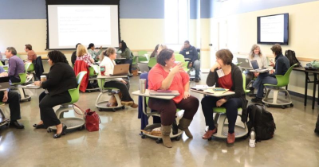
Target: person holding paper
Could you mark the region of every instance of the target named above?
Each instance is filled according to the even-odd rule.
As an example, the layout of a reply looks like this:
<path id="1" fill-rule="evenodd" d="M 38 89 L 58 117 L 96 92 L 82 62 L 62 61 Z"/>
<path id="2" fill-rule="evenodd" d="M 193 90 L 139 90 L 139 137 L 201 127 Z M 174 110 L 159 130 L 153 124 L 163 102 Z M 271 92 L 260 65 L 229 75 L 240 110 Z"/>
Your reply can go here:
<path id="1" fill-rule="evenodd" d="M 275 76 L 276 75 L 284 75 L 288 69 L 289 69 L 290 65 L 289 59 L 282 54 L 282 49 L 280 45 L 278 44 L 274 44 L 271 49 L 276 58 L 275 59 L 276 64 L 273 63 L 269 64 L 275 68 L 275 70 L 270 70 L 269 73 L 263 73 L 258 76 L 257 80 L 259 80 L 259 82 L 254 83 L 253 86 L 257 89 L 257 93 L 255 98 L 251 99 L 252 102 L 257 103 L 262 103 L 263 92 L 264 88 L 264 84 L 277 84 L 277 80 Z"/>
<path id="2" fill-rule="evenodd" d="M 87 49 L 89 54 L 90 54 L 95 61 L 98 61 L 99 59 L 99 55 L 101 54 L 102 50 L 102 46 L 100 46 L 99 51 L 96 52 L 95 49 L 95 45 L 92 43 L 90 43 Z"/>
<path id="3" fill-rule="evenodd" d="M 181 50 L 180 53 L 181 54 L 186 58 L 189 58 L 190 60 L 188 64 L 188 66 L 189 68 L 194 67 L 195 69 L 195 82 L 199 82 L 200 78 L 199 80 L 200 67 L 200 63 L 198 55 L 197 50 L 193 45 L 192 47 L 187 39 L 184 43 L 184 45 Z"/>
<path id="4" fill-rule="evenodd" d="M 238 113 L 238 108 L 245 110 L 247 105 L 247 101 L 245 97 L 245 93 L 243 87 L 243 80 L 241 70 L 237 66 L 232 63 L 233 56 L 231 52 L 227 49 L 222 49 L 216 52 L 216 62 L 211 69 L 206 82 L 208 86 L 214 86 L 223 88 L 228 89 L 236 93 L 233 95 L 222 97 L 205 96 L 201 102 L 206 124 L 209 128 L 206 132 L 202 137 L 203 139 L 207 139 L 211 138 L 213 134 L 217 132 L 217 128 L 215 126 L 212 111 L 214 107 L 226 107 L 226 115 L 229 123 L 228 126 L 228 130 L 227 143 L 231 144 L 235 142 L 235 135 L 234 130 L 237 117 Z"/>
<path id="5" fill-rule="evenodd" d="M 185 110 L 183 117 L 179 123 L 178 128 L 184 131 L 189 138 L 193 137 L 191 133 L 188 128 L 192 121 L 194 116 L 198 109 L 199 103 L 198 99 L 190 95 L 189 90 L 189 78 L 188 74 L 184 71 L 181 64 L 175 64 L 175 60 L 174 51 L 169 49 L 163 49 L 157 57 L 157 64 L 153 67 L 149 73 L 148 78 L 148 86 L 149 90 L 177 90 L 180 94 L 171 100 L 167 100 L 152 98 L 149 99 L 149 107 L 159 112 L 161 116 L 161 127 L 163 143 L 165 147 L 171 148 L 172 146 L 171 140 L 169 136 L 171 132 L 171 126 L 174 122 L 177 108 Z"/>
<path id="6" fill-rule="evenodd" d="M 114 80 L 106 80 L 105 84 L 103 85 L 106 87 L 114 87 L 120 90 L 122 95 L 120 98 L 121 98 L 122 105 L 127 105 L 132 107 L 133 108 L 137 108 L 138 106 L 139 105 L 135 104 L 129 92 L 129 81 L 121 78 L 117 78 Z M 105 66 L 105 71 L 104 75 L 108 75 L 113 74 L 114 68 L 114 67 L 116 64 L 114 60 L 115 60 L 116 56 L 116 50 L 113 48 L 108 48 L 102 55 L 101 59 L 100 66 Z M 101 76 L 101 71 L 100 74 Z"/>

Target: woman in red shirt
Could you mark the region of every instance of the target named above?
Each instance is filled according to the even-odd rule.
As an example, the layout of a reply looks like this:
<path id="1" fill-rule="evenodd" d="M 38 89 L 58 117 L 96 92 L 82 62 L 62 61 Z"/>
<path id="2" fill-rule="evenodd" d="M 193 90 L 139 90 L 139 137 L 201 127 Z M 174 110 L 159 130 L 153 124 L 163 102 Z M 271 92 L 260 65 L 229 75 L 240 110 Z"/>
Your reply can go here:
<path id="1" fill-rule="evenodd" d="M 161 121 L 162 125 L 161 129 L 162 133 L 162 138 L 164 146 L 171 148 L 172 146 L 171 140 L 169 136 L 171 132 L 171 126 L 174 122 L 177 108 L 185 110 L 183 117 L 179 123 L 178 128 L 184 131 L 189 138 L 193 137 L 188 128 L 194 116 L 197 111 L 199 104 L 198 99 L 194 97 L 189 95 L 189 77 L 187 73 L 182 69 L 182 64 L 176 64 L 175 61 L 174 51 L 169 49 L 163 49 L 157 57 L 157 64 L 153 67 L 149 73 L 148 78 L 148 85 L 150 90 L 177 90 L 180 95 L 175 97 L 171 100 L 166 100 L 151 98 L 149 100 L 149 107 L 157 111 L 161 114 Z"/>
<path id="2" fill-rule="evenodd" d="M 228 132 L 227 143 L 232 144 L 235 140 L 235 136 L 234 129 L 238 113 L 238 108 L 241 107 L 244 111 L 248 102 L 245 97 L 245 93 L 243 89 L 243 80 L 241 70 L 237 66 L 232 63 L 233 56 L 231 52 L 227 49 L 221 49 L 216 54 L 216 58 L 217 62 L 212 67 L 206 81 L 208 86 L 213 86 L 225 88 L 235 92 L 235 94 L 230 96 L 221 97 L 221 98 L 210 96 L 205 96 L 201 101 L 203 113 L 204 113 L 206 124 L 209 128 L 207 132 L 203 135 L 202 139 L 209 139 L 213 134 L 217 132 L 217 128 L 215 127 L 213 117 L 213 113 L 212 109 L 215 107 L 226 107 L 226 115 L 229 123 L 228 126 Z M 216 73 L 218 70 L 222 71 L 224 75 Z"/>

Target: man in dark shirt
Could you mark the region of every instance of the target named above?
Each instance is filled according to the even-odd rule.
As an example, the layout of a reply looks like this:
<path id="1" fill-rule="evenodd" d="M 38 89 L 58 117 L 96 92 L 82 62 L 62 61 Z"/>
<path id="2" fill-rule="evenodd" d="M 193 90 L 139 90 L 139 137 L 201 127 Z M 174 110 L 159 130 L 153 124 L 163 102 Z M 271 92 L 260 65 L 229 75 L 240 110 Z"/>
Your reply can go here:
<path id="1" fill-rule="evenodd" d="M 258 78 L 254 81 L 253 87 L 257 89 L 257 91 L 256 98 L 254 98 L 250 101 L 257 103 L 261 103 L 262 101 L 263 92 L 264 88 L 264 84 L 277 84 L 277 80 L 275 76 L 276 75 L 285 75 L 290 66 L 290 64 L 289 59 L 282 54 L 282 49 L 280 45 L 279 44 L 275 44 L 271 49 L 276 58 L 275 59 L 276 64 L 271 63 L 270 66 L 273 66 L 275 70 L 270 70 L 269 73 L 263 73 L 259 74 Z"/>
<path id="2" fill-rule="evenodd" d="M 71 58 L 72 66 L 74 66 L 77 56 L 76 54 L 77 52 L 76 53 L 77 47 L 78 45 L 82 43 L 78 43 L 77 45 L 76 43 L 76 47 L 75 50 L 72 54 Z"/>
<path id="3" fill-rule="evenodd" d="M 188 67 L 191 68 L 191 67 L 195 68 L 195 82 L 199 82 L 200 63 L 198 56 L 197 50 L 193 45 L 192 47 L 187 39 L 184 43 L 184 45 L 181 50 L 180 52 L 184 57 L 189 59 Z"/>

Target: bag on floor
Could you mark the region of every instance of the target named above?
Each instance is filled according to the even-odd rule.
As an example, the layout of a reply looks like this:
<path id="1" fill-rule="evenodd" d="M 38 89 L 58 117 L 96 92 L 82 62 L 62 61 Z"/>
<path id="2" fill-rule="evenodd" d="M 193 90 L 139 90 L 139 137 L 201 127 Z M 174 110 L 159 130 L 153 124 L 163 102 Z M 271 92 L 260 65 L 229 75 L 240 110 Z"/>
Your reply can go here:
<path id="1" fill-rule="evenodd" d="M 85 113 L 85 126 L 87 130 L 91 132 L 94 131 L 99 131 L 99 127 L 100 121 L 99 115 L 94 111 L 92 111 L 89 109 L 87 109 Z"/>
<path id="2" fill-rule="evenodd" d="M 250 134 L 250 131 L 252 127 L 254 127 L 256 135 L 256 139 L 257 141 L 262 140 L 266 140 L 271 139 L 274 135 L 274 134 L 276 127 L 273 117 L 271 113 L 267 111 L 263 105 L 255 104 L 251 104 L 253 105 L 249 105 L 247 109 L 249 120 L 247 123 L 248 128 L 249 132 L 248 134 Z"/>
<path id="3" fill-rule="evenodd" d="M 285 52 L 285 56 L 289 59 L 290 65 L 291 66 L 297 63 L 297 66 L 295 67 L 301 67 L 301 65 L 297 58 L 296 57 L 295 52 L 291 50 L 286 50 Z"/>
<path id="4" fill-rule="evenodd" d="M 315 131 L 315 134 L 316 132 L 319 136 L 319 114 L 317 120 Z"/>

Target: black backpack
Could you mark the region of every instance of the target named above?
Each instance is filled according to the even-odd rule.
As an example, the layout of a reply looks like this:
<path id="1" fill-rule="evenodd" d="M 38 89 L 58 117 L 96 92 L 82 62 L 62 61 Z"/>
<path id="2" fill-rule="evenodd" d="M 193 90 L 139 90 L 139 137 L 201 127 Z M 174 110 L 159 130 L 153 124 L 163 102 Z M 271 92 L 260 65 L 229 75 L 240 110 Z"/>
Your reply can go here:
<path id="1" fill-rule="evenodd" d="M 285 52 L 285 56 L 289 59 L 290 65 L 291 66 L 297 63 L 297 66 L 295 67 L 301 67 L 301 65 L 297 58 L 296 57 L 295 52 L 291 50 L 286 50 Z"/>
<path id="2" fill-rule="evenodd" d="M 255 104 L 253 104 L 248 106 L 247 111 L 249 116 L 249 120 L 247 123 L 248 128 L 249 132 L 248 135 L 250 134 L 251 128 L 255 127 L 254 128 L 256 135 L 256 139 L 257 141 L 262 140 L 266 140 L 270 139 L 274 136 L 274 132 L 276 128 L 272 114 L 270 112 L 266 111 L 263 105 Z"/>

